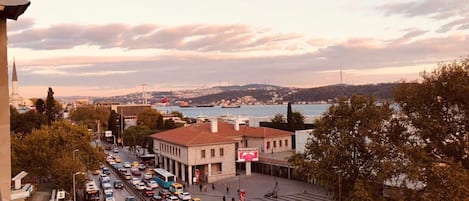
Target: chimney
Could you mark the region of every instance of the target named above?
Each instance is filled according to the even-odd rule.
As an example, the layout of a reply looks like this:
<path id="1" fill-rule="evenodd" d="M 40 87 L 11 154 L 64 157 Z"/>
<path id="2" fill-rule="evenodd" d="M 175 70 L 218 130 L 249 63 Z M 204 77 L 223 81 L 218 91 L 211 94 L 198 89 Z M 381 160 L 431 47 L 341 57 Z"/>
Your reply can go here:
<path id="1" fill-rule="evenodd" d="M 234 125 L 234 129 L 235 131 L 239 131 L 239 119 L 235 119 Z"/>
<path id="2" fill-rule="evenodd" d="M 213 133 L 217 133 L 218 131 L 217 118 L 212 118 L 210 122 L 211 128 L 211 132 Z"/>

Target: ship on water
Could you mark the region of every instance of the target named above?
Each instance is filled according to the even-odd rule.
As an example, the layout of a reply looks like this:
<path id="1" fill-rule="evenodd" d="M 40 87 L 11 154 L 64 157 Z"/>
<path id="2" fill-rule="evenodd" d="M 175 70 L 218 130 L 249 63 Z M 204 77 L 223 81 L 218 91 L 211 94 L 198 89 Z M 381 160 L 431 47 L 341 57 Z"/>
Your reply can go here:
<path id="1" fill-rule="evenodd" d="M 220 107 L 222 108 L 241 108 L 241 105 L 237 104 L 225 104 Z"/>

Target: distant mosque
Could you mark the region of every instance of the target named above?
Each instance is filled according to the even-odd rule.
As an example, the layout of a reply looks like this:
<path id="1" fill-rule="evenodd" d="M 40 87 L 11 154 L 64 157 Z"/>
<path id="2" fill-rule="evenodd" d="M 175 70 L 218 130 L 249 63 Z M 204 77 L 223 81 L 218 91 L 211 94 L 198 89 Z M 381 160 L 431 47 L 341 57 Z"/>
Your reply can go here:
<path id="1" fill-rule="evenodd" d="M 32 101 L 28 99 L 24 99 L 23 97 L 19 95 L 18 88 L 18 78 L 16 68 L 15 60 L 13 60 L 12 79 L 12 85 L 10 97 L 10 105 L 17 109 L 20 113 L 28 111 L 30 108 L 31 110 L 32 102 Z"/>

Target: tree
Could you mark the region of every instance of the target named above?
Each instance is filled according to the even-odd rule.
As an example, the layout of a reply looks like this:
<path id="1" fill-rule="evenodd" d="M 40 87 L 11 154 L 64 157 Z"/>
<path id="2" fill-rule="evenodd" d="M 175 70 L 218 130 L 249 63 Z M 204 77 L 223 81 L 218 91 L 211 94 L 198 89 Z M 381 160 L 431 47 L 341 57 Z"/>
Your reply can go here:
<path id="1" fill-rule="evenodd" d="M 271 120 L 272 123 L 275 124 L 279 124 L 286 123 L 284 117 L 284 115 L 282 114 L 276 114 Z"/>
<path id="2" fill-rule="evenodd" d="M 399 159 L 394 153 L 394 142 L 390 139 L 399 138 L 388 132 L 391 119 L 393 112 L 388 103 L 377 103 L 373 97 L 353 96 L 349 100 L 341 99 L 337 105 L 332 105 L 322 117 L 314 122 L 316 127 L 307 143 L 305 153 L 295 155 L 288 160 L 296 168 L 296 172 L 309 179 L 315 179 L 335 195 L 336 201 L 341 194 L 342 200 L 384 200 L 382 187 L 385 180 L 391 178 L 394 174 L 393 170 L 399 165 Z"/>
<path id="3" fill-rule="evenodd" d="M 28 134 L 30 134 L 34 129 L 38 129 L 43 125 L 47 123 L 46 120 L 45 115 L 41 114 L 34 110 L 31 110 L 20 114 L 14 107 L 10 107 L 10 131 L 11 131 L 22 136 Z"/>
<path id="4" fill-rule="evenodd" d="M 12 167 L 17 169 L 12 169 L 13 176 L 22 170 L 26 171 L 35 177 L 51 178 L 52 182 L 61 188 L 71 189 L 72 171 L 73 172 L 91 170 L 91 168 L 98 166 L 98 162 L 103 160 L 104 156 L 103 151 L 91 145 L 92 136 L 84 125 L 73 125 L 72 123 L 64 121 L 57 121 L 48 126 L 44 126 L 28 135 L 21 138 L 15 135 L 11 137 L 12 151 Z M 76 148 L 80 151 L 75 152 L 76 159 L 73 161 L 73 152 Z"/>
<path id="5" fill-rule="evenodd" d="M 124 141 L 126 144 L 126 146 L 130 146 L 133 147 L 137 145 L 140 146 L 144 147 L 150 143 L 153 143 L 151 139 L 148 136 L 153 133 L 152 132 L 148 127 L 144 126 L 131 126 L 125 130 L 124 133 Z"/>
<path id="6" fill-rule="evenodd" d="M 287 111 L 287 122 L 289 131 L 294 131 L 293 119 L 291 102 L 288 102 Z"/>
<path id="7" fill-rule="evenodd" d="M 48 92 L 48 94 L 46 100 L 46 104 L 45 111 L 47 118 L 48 125 L 49 125 L 59 117 L 59 108 L 54 98 L 54 93 L 51 87 L 49 87 Z"/>
<path id="8" fill-rule="evenodd" d="M 37 99 L 35 102 L 35 107 L 39 114 L 44 114 L 46 109 L 44 100 L 42 99 Z"/>
<path id="9" fill-rule="evenodd" d="M 440 64 L 438 68 L 431 73 L 423 73 L 423 82 L 402 83 L 396 90 L 394 96 L 402 114 L 400 121 L 407 125 L 411 137 L 408 144 L 405 154 L 409 161 L 403 170 L 410 182 L 419 182 L 424 184 L 421 188 L 413 192 L 412 196 L 419 200 L 466 200 L 469 196 L 469 159 L 468 152 L 469 140 L 468 136 L 469 114 L 469 57 L 457 62 L 446 64 Z"/>
<path id="10" fill-rule="evenodd" d="M 117 114 L 114 110 L 110 110 L 110 113 L 108 121 L 108 130 L 112 131 L 113 135 L 115 133 L 119 133 L 120 121 L 120 115 Z"/>
<path id="11" fill-rule="evenodd" d="M 158 119 L 161 115 L 157 110 L 153 109 L 147 109 L 137 115 L 137 124 L 140 125 L 149 127 L 151 129 L 157 129 L 158 127 L 157 122 L 158 124 Z"/>
<path id="12" fill-rule="evenodd" d="M 98 123 L 99 121 L 100 127 L 106 128 L 107 126 L 110 114 L 110 110 L 108 108 L 104 107 L 97 106 L 91 105 L 86 105 L 77 108 L 71 112 L 70 116 L 72 121 L 79 123 L 85 124 L 90 129 L 98 130 L 97 129 Z"/>

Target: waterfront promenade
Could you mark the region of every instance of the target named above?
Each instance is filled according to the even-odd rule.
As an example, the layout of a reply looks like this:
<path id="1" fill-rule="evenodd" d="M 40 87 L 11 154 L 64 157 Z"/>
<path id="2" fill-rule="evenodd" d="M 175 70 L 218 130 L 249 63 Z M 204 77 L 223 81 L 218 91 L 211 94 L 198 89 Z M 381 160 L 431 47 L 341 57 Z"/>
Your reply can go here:
<path id="1" fill-rule="evenodd" d="M 212 190 L 211 184 L 208 184 L 205 190 L 200 191 L 200 185 L 193 185 L 187 186 L 187 190 L 191 193 L 193 197 L 198 197 L 205 201 L 222 201 L 223 196 L 229 201 L 233 198 L 238 201 L 238 194 L 237 192 L 238 186 L 246 191 L 246 201 L 263 201 L 272 200 L 291 201 L 295 200 L 310 201 L 327 201 L 332 200 L 327 194 L 327 192 L 320 186 L 299 181 L 265 175 L 253 172 L 251 176 L 242 175 L 222 180 L 215 182 L 215 190 Z M 264 198 L 265 194 L 272 192 L 276 181 L 278 182 L 278 199 L 270 198 Z M 225 191 L 228 186 L 229 192 Z"/>

